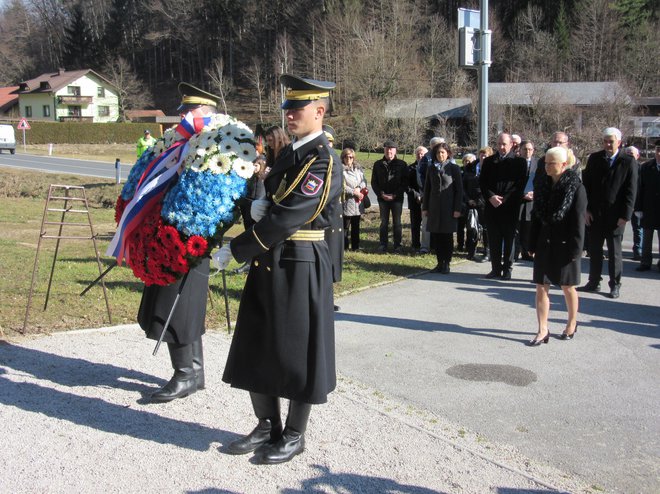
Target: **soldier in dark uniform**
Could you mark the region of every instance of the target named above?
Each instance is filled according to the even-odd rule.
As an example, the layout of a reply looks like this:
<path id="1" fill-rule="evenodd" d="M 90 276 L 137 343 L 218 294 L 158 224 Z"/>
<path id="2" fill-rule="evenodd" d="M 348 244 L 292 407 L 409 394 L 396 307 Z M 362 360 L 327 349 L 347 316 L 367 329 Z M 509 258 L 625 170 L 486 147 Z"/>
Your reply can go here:
<path id="1" fill-rule="evenodd" d="M 151 395 L 152 402 L 166 402 L 187 396 L 205 387 L 202 339 L 205 329 L 206 304 L 208 295 L 209 259 L 205 259 L 202 263 L 190 271 L 180 297 L 178 304 L 163 340 L 167 345 L 174 371 L 174 375 L 166 385 Z M 148 338 L 158 340 L 161 334 L 181 284 L 181 280 L 167 286 L 145 286 L 138 314 L 138 322 Z M 179 88 L 182 98 L 178 111 L 182 117 L 190 111 L 196 117 L 201 117 L 216 113 L 218 98 L 187 83 L 180 83 Z"/>
<path id="2" fill-rule="evenodd" d="M 228 445 L 228 453 L 245 454 L 256 450 L 255 461 L 267 464 L 286 462 L 304 450 L 304 436 L 312 404 L 326 403 L 328 394 L 336 387 L 335 365 L 332 255 L 324 231 L 332 225 L 334 204 L 338 205 L 342 187 L 342 164 L 331 151 L 322 129 L 323 118 L 329 103 L 329 95 L 335 84 L 282 74 L 281 83 L 288 88 L 282 108 L 286 111 L 288 131 L 298 139 L 282 150 L 265 181 L 267 196 L 263 216 L 255 225 L 235 238 L 212 257 L 216 265 L 223 270 L 233 257 L 240 262 L 251 260 L 251 266 L 241 300 L 235 331 L 223 377 L 231 386 L 249 391 L 258 425 L 250 434 Z M 280 415 L 280 398 L 290 399 L 288 415 L 283 429 Z"/>

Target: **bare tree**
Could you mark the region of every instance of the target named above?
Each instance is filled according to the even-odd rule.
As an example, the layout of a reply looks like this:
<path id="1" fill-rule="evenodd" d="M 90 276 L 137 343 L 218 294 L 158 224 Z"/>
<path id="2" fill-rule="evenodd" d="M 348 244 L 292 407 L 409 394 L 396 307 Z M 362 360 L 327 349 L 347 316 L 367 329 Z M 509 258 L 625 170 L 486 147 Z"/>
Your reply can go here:
<path id="1" fill-rule="evenodd" d="M 214 60 L 214 61 L 210 69 L 205 70 L 206 76 L 211 80 L 211 87 L 220 97 L 224 112 L 224 113 L 228 113 L 227 106 L 227 97 L 231 94 L 233 87 L 230 80 L 226 76 L 224 72 L 224 62 L 222 58 Z"/>
<path id="2" fill-rule="evenodd" d="M 117 88 L 119 99 L 119 112 L 121 121 L 125 120 L 125 114 L 126 110 L 136 108 L 145 108 L 153 105 L 153 100 L 149 91 L 134 73 L 128 61 L 122 57 L 118 57 L 109 61 L 104 68 L 103 75 Z"/>

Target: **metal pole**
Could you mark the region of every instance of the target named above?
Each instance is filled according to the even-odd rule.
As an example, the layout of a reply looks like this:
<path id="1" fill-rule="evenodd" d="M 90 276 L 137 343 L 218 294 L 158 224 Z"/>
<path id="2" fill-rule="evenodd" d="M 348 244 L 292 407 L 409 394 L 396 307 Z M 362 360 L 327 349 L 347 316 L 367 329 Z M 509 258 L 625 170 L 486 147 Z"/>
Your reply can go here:
<path id="1" fill-rule="evenodd" d="M 187 271 L 181 281 L 177 294 L 163 329 L 152 354 L 154 356 L 156 355 L 163 340 L 165 334 L 169 326 L 170 322 L 180 298 L 182 292 L 186 283 L 190 271 Z"/>
<path id="2" fill-rule="evenodd" d="M 228 333 L 231 333 L 231 323 L 229 309 L 229 305 L 227 289 L 226 276 L 226 270 L 222 270 L 223 289 L 224 295 L 225 307 L 227 323 Z"/>
<path id="3" fill-rule="evenodd" d="M 479 75 L 479 149 L 488 145 L 488 84 L 489 60 L 485 60 L 486 52 L 491 52 L 486 45 L 489 41 L 489 36 L 487 35 L 488 25 L 488 0 L 480 0 L 480 26 Z"/>

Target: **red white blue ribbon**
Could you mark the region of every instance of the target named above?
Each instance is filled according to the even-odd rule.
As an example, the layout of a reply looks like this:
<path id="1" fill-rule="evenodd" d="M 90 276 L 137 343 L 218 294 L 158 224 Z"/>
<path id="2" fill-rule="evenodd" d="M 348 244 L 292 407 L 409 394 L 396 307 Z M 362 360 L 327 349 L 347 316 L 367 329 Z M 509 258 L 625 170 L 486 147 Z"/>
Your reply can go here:
<path id="1" fill-rule="evenodd" d="M 157 157 L 147 166 L 140 179 L 134 195 L 130 202 L 125 207 L 116 232 L 107 250 L 106 255 L 115 257 L 118 265 L 121 265 L 124 258 L 128 259 L 127 240 L 135 229 L 139 227 L 143 220 L 154 207 L 162 201 L 163 196 L 173 182 L 177 180 L 179 176 L 178 172 L 188 149 L 188 140 L 210 122 L 211 117 L 194 117 L 190 111 L 184 117 L 175 130 L 182 137 Z"/>

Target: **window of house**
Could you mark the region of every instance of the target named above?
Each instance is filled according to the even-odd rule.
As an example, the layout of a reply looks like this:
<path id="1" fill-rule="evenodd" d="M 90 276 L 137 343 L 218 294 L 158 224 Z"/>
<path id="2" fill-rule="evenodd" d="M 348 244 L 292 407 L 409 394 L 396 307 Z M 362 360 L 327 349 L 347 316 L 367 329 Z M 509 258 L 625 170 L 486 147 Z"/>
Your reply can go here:
<path id="1" fill-rule="evenodd" d="M 32 107 L 30 106 L 26 106 L 25 109 L 25 118 L 32 117 Z"/>
<path id="2" fill-rule="evenodd" d="M 105 97 L 105 88 L 103 87 L 98 87 L 97 90 L 97 96 L 100 97 Z"/>
<path id="3" fill-rule="evenodd" d="M 51 109 L 49 105 L 44 105 L 43 108 L 43 116 L 46 117 L 50 117 L 51 113 Z"/>
<path id="4" fill-rule="evenodd" d="M 67 86 L 67 93 L 70 95 L 76 96 L 80 96 L 81 92 L 80 91 L 80 87 L 78 86 Z"/>
<path id="5" fill-rule="evenodd" d="M 81 116 L 81 107 L 79 106 L 69 106 L 68 109 L 68 116 L 77 117 Z"/>
<path id="6" fill-rule="evenodd" d="M 110 107 L 108 106 L 98 106 L 98 116 L 104 117 L 110 115 Z"/>

